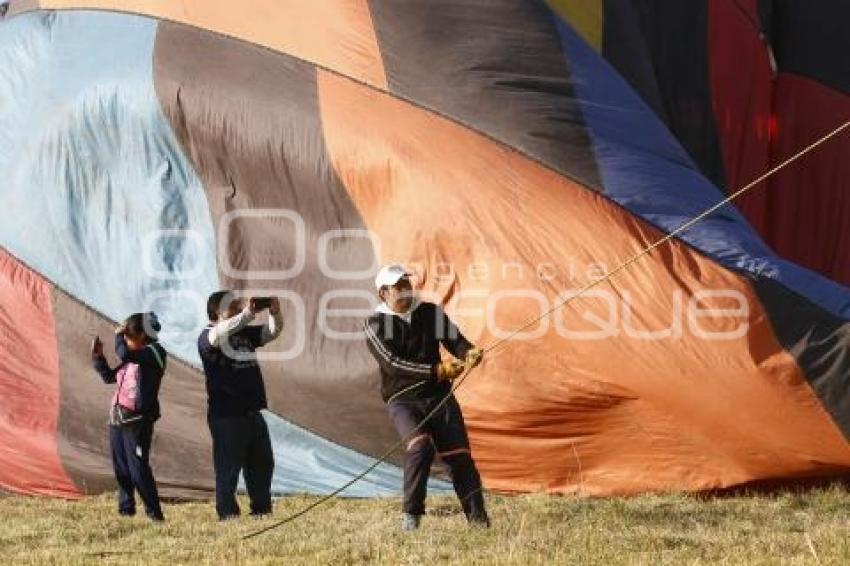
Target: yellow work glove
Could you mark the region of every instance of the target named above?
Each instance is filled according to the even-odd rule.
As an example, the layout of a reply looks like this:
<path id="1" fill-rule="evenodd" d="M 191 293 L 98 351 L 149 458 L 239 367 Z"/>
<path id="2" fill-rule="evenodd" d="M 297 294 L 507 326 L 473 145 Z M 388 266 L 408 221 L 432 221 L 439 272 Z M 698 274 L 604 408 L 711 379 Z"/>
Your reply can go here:
<path id="1" fill-rule="evenodd" d="M 465 368 L 464 364 L 453 360 L 451 361 L 444 361 L 438 364 L 436 370 L 437 381 L 448 381 L 453 380 L 462 374 Z"/>
<path id="2" fill-rule="evenodd" d="M 467 351 L 465 358 L 465 365 L 471 369 L 475 367 L 482 361 L 484 353 L 480 348 L 472 348 Z"/>

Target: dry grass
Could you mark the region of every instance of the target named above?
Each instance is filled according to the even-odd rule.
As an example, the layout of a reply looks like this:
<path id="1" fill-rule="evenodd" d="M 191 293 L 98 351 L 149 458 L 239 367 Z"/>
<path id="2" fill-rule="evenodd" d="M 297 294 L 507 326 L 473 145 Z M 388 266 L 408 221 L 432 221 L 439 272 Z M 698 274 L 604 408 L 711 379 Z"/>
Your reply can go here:
<path id="1" fill-rule="evenodd" d="M 154 525 L 142 517 L 123 519 L 116 516 L 112 497 L 102 496 L 78 502 L 19 497 L 0 497 L 0 560 L 4 564 L 225 564 L 356 564 L 370 562 L 393 564 L 648 564 L 669 563 L 850 564 L 850 493 L 839 487 L 797 493 L 705 499 L 681 495 L 647 496 L 623 499 L 584 499 L 541 496 L 489 497 L 489 503 L 494 525 L 490 530 L 468 529 L 451 498 L 431 498 L 429 512 L 420 531 L 412 534 L 398 532 L 398 500 L 340 500 L 329 504 L 293 523 L 252 540 L 242 541 L 241 536 L 272 521 L 246 519 L 217 523 L 211 503 L 166 505 L 167 523 Z M 276 511 L 277 519 L 313 500 L 305 496 L 279 500 Z"/>

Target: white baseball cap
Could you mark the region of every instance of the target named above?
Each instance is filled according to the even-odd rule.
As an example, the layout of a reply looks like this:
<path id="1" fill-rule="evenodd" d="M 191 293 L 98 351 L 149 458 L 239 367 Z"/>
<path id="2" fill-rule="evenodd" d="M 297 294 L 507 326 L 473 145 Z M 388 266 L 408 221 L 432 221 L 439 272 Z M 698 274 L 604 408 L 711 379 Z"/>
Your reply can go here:
<path id="1" fill-rule="evenodd" d="M 409 277 L 411 274 L 406 271 L 403 266 L 396 264 L 384 265 L 379 271 L 375 279 L 375 285 L 378 290 L 385 286 L 394 286 L 398 281 L 404 277 Z"/>

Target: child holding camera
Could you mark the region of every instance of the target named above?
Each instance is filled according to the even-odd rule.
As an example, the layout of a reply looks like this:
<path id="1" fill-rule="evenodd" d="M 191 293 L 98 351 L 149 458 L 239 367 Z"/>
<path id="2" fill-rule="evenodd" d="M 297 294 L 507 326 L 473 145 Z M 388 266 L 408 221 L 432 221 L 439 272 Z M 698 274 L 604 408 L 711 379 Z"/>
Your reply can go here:
<path id="1" fill-rule="evenodd" d="M 165 368 L 167 355 L 164 349 L 156 340 L 160 325 L 154 313 L 136 313 L 127 318 L 115 331 L 115 352 L 120 364 L 111 369 L 103 354 L 103 344 L 98 336 L 93 339 L 91 351 L 93 366 L 106 384 L 118 384 L 112 399 L 109 421 L 110 442 L 115 476 L 119 487 L 118 496 L 119 514 L 125 516 L 135 516 L 136 506 L 134 491 L 138 492 L 149 518 L 156 521 L 164 520 L 154 477 L 150 465 L 150 451 L 153 434 L 154 423 L 160 416 L 158 395 Z"/>
<path id="2" fill-rule="evenodd" d="M 210 323 L 202 332 L 198 340 L 198 348 L 205 372 L 208 395 L 208 422 L 212 438 L 216 489 L 216 511 L 221 520 L 238 516 L 240 512 L 235 495 L 239 474 L 242 470 L 250 500 L 251 516 L 269 515 L 272 511 L 271 484 L 274 466 L 274 459 L 267 426 L 260 411 L 267 407 L 263 377 L 254 350 L 274 340 L 282 330 L 283 321 L 278 298 L 252 298 L 246 302 L 236 298 L 230 291 L 218 291 L 209 297 L 207 307 Z M 270 310 L 268 322 L 261 326 L 249 325 L 258 313 L 266 309 Z"/>

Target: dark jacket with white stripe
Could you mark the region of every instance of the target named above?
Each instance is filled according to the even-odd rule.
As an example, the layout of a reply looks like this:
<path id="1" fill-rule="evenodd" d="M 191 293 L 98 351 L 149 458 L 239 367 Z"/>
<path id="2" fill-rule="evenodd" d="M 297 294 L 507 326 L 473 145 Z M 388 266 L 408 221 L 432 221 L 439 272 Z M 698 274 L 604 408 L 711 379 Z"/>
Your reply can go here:
<path id="1" fill-rule="evenodd" d="M 449 393 L 452 384 L 437 381 L 435 367 L 441 361 L 440 343 L 456 358 L 463 359 L 472 345 L 460 332 L 437 304 L 423 302 L 413 306 L 412 312 L 401 315 L 393 313 L 383 304 L 365 322 L 365 333 L 369 349 L 379 364 L 382 377 L 381 393 L 384 401 L 395 400 L 416 400 L 442 397 Z"/>

